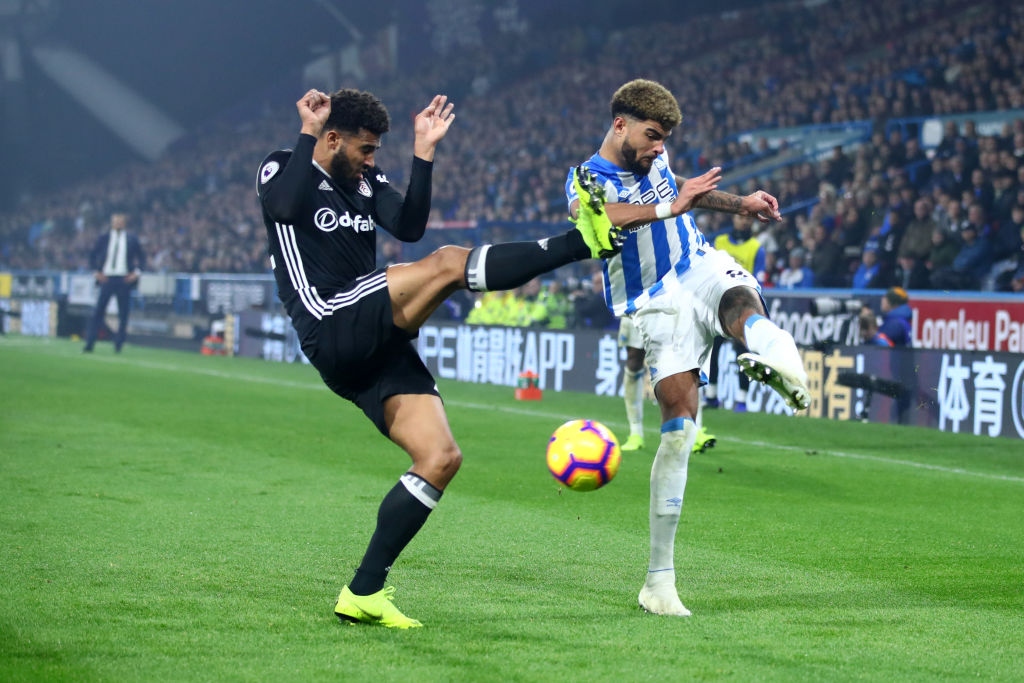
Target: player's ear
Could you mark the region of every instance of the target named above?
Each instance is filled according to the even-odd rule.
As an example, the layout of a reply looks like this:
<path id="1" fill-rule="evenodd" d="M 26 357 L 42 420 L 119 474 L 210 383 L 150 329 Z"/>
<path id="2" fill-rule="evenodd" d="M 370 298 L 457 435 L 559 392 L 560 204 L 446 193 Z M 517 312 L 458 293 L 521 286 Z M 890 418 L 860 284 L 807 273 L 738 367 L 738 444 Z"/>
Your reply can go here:
<path id="1" fill-rule="evenodd" d="M 333 152 L 340 146 L 342 138 L 339 132 L 334 129 L 327 129 L 322 132 L 322 136 L 329 150 Z"/>

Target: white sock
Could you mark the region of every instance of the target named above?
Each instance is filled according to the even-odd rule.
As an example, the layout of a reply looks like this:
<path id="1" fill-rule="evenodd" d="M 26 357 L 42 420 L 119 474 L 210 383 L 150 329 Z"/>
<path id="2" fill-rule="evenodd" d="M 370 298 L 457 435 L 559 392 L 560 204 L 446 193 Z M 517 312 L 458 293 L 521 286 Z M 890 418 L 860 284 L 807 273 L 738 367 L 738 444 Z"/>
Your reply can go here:
<path id="1" fill-rule="evenodd" d="M 747 319 L 744 326 L 745 344 L 750 351 L 772 360 L 776 360 L 795 370 L 803 371 L 803 364 L 798 350 L 792 336 L 761 315 L 754 314 Z"/>
<path id="2" fill-rule="evenodd" d="M 702 413 L 703 401 L 699 399 L 696 415 L 696 417 L 694 421 L 698 432 L 702 429 L 703 425 L 702 420 Z"/>
<path id="3" fill-rule="evenodd" d="M 683 500 L 687 476 L 688 459 L 697 436 L 697 429 L 693 419 L 682 417 L 673 419 L 663 424 L 660 444 L 652 466 L 650 489 L 650 547 L 649 580 L 651 574 L 672 572 L 674 582 L 674 542 Z"/>
<path id="4" fill-rule="evenodd" d="M 627 367 L 624 371 L 624 396 L 626 413 L 630 428 L 631 435 L 643 436 L 643 394 L 644 388 L 643 381 L 644 369 L 632 373 Z"/>

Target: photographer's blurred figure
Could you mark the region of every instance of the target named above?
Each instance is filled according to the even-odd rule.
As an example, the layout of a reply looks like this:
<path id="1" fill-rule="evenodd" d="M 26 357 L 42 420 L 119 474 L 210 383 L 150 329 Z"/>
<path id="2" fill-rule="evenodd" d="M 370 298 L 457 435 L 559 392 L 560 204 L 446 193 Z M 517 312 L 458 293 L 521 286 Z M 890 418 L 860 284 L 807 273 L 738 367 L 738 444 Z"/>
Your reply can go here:
<path id="1" fill-rule="evenodd" d="M 110 231 L 97 239 L 90 256 L 90 265 L 94 272 L 95 281 L 100 287 L 97 303 L 87 327 L 85 345 L 82 352 L 92 352 L 110 297 L 116 297 L 119 321 L 118 329 L 113 339 L 115 352 L 120 352 L 126 338 L 130 304 L 130 292 L 137 284 L 140 270 L 145 264 L 145 257 L 138 238 L 126 231 L 127 214 L 115 211 L 110 218 Z"/>
<path id="2" fill-rule="evenodd" d="M 894 347 L 911 347 L 912 329 L 911 323 L 912 313 L 907 292 L 899 287 L 893 287 L 887 290 L 881 301 L 882 323 L 878 325 L 873 311 L 867 307 L 862 310 L 860 316 L 863 343 Z M 869 336 L 866 329 L 873 325 L 877 330 Z M 870 325 L 865 321 L 870 317 Z"/>
<path id="3" fill-rule="evenodd" d="M 859 327 L 861 344 L 891 348 L 893 344 L 889 339 L 879 332 L 878 320 L 876 314 L 869 307 L 864 307 L 859 314 Z"/>

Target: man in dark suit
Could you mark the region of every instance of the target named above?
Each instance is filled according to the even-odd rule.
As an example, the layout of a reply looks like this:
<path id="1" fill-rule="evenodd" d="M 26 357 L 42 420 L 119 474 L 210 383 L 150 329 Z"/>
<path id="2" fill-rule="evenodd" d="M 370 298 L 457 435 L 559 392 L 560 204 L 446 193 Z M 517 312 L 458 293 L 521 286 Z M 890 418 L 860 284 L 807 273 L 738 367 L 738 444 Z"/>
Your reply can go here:
<path id="1" fill-rule="evenodd" d="M 138 238 L 126 232 L 127 214 L 116 212 L 111 215 L 111 230 L 98 239 L 90 255 L 90 267 L 95 271 L 95 278 L 100 290 L 96 306 L 87 328 L 84 352 L 91 352 L 106 309 L 111 297 L 116 296 L 119 319 L 119 328 L 114 338 L 115 352 L 120 352 L 126 337 L 129 312 L 130 291 L 137 284 L 140 270 L 144 265 L 145 259 Z"/>

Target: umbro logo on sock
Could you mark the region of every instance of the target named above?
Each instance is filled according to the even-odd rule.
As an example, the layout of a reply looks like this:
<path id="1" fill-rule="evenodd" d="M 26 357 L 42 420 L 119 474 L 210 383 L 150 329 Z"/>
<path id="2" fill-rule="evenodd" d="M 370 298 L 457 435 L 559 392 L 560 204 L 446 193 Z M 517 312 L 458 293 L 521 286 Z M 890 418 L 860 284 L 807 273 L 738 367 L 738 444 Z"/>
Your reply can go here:
<path id="1" fill-rule="evenodd" d="M 319 190 L 324 191 L 333 191 L 333 189 L 329 183 L 325 180 L 323 180 L 318 187 Z"/>
<path id="2" fill-rule="evenodd" d="M 681 508 L 682 503 L 682 499 L 678 497 L 674 497 L 666 500 L 666 503 L 673 507 L 677 507 Z"/>

